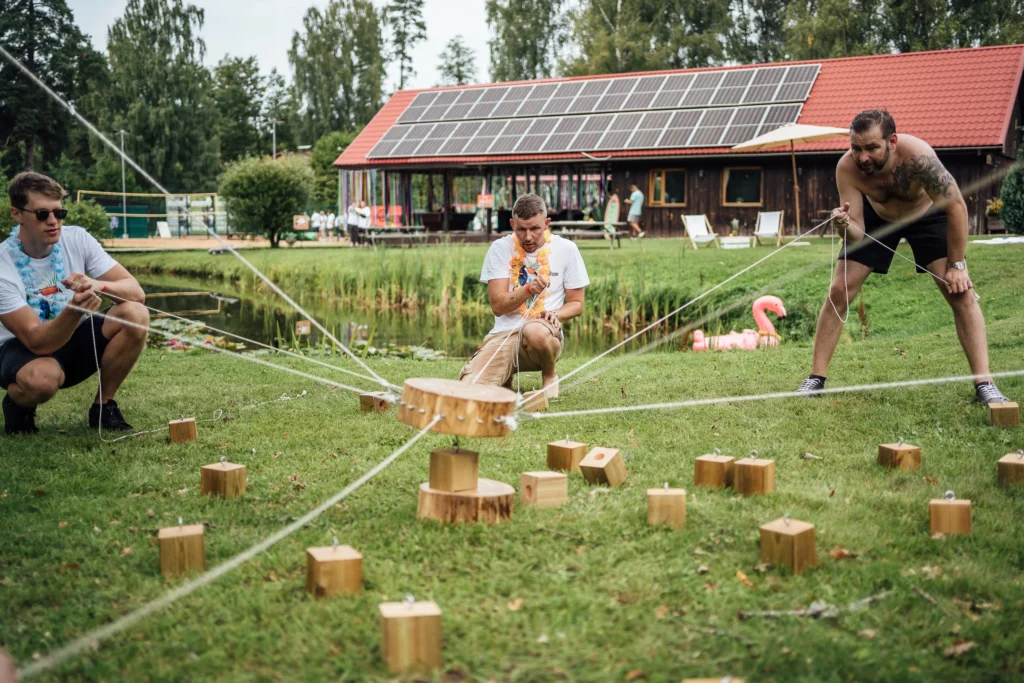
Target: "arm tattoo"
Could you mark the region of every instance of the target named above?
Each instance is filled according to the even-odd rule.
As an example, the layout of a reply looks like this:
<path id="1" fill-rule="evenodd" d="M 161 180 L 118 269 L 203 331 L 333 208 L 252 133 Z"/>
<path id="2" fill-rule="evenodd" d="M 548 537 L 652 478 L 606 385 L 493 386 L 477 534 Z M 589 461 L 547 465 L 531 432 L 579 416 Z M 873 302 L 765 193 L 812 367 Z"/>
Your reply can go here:
<path id="1" fill-rule="evenodd" d="M 917 181 L 930 196 L 938 196 L 948 200 L 954 199 L 959 193 L 956 183 L 952 176 L 935 156 L 929 155 L 910 156 L 903 161 L 894 169 L 893 173 L 897 186 L 909 198 L 911 184 Z"/>

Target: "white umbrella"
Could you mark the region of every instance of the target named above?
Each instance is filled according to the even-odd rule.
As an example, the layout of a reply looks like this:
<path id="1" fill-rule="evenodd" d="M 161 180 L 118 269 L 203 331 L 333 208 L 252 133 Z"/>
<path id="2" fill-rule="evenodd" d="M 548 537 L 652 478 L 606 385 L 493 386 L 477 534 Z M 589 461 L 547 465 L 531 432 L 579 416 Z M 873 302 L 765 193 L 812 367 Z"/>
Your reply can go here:
<path id="1" fill-rule="evenodd" d="M 794 190 L 796 226 L 797 234 L 800 234 L 799 190 L 795 157 L 795 144 L 845 137 L 849 136 L 849 129 L 843 128 L 793 123 L 785 125 L 748 141 L 733 146 L 732 150 L 759 150 L 777 147 L 788 144 L 791 150 Z"/>

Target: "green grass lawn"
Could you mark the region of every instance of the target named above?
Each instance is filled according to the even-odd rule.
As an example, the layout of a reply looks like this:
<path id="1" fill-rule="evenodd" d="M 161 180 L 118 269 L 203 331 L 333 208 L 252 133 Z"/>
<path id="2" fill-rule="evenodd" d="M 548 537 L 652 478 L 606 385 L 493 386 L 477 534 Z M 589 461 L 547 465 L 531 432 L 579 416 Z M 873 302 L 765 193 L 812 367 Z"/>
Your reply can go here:
<path id="1" fill-rule="evenodd" d="M 871 681 L 1007 680 L 1024 676 L 1024 525 L 1024 492 L 995 486 L 997 458 L 1024 446 L 1021 431 L 989 428 L 969 386 L 960 384 L 836 396 L 534 421 L 504 439 L 461 441 L 481 454 L 480 475 L 518 485 L 520 472 L 544 469 L 546 442 L 566 438 L 622 449 L 630 475 L 624 486 L 598 494 L 574 474 L 568 504 L 552 511 L 517 507 L 509 524 L 447 527 L 416 520 L 416 489 L 427 477 L 428 450 L 451 445 L 452 437 L 430 434 L 378 477 L 315 522 L 234 572 L 47 674 L 53 680 L 384 680 L 376 604 L 405 597 L 436 601 L 443 611 L 444 673 L 446 680 L 674 680 L 732 674 L 750 681 Z M 156 428 L 183 414 L 205 418 L 221 407 L 229 419 L 201 425 L 199 443 L 171 446 L 161 433 L 105 445 L 83 427 L 93 384 L 70 389 L 40 410 L 41 437 L 0 440 L 0 643 L 22 664 L 136 608 L 184 581 L 164 581 L 159 572 L 155 532 L 178 521 L 207 523 L 206 550 L 211 567 L 252 546 L 340 490 L 409 439 L 414 432 L 389 414 L 360 414 L 356 397 L 287 374 L 215 355 L 149 350 L 118 397 L 130 421 L 140 428 Z M 967 374 L 948 310 L 929 278 L 912 276 L 904 263 L 865 287 L 869 333 L 855 315 L 830 372 L 830 386 Z M 810 344 L 784 339 L 782 347 L 765 352 L 709 354 L 655 352 L 596 365 L 608 371 L 563 393 L 552 411 L 792 390 L 810 369 Z M 1024 323 L 1019 247 L 971 247 L 968 256 L 989 323 L 993 370 L 1021 370 Z M 692 488 L 694 458 L 715 449 L 739 457 L 753 449 L 777 462 L 777 493 L 758 499 Z M 315 601 L 304 591 L 305 547 L 329 544 L 334 535 L 364 554 L 364 592 L 357 597 Z M 816 524 L 819 567 L 800 576 L 759 564 L 758 525 L 786 514 Z M 949 489 L 974 502 L 974 536 L 934 540 L 928 534 L 928 501 Z M 199 496 L 199 468 L 225 456 L 248 467 L 248 493 L 233 502 Z M 645 489 L 667 483 L 689 490 L 687 524 L 679 531 L 647 527 Z M 690 284 L 701 271 L 708 286 L 767 251 L 688 253 L 679 277 Z M 923 448 L 921 471 L 886 473 L 875 464 L 877 445 L 901 437 Z M 395 383 L 410 376 L 455 376 L 459 362 L 375 361 L 373 368 Z M 837 618 L 738 619 L 739 611 L 804 609 L 817 600 L 844 608 Z M 773 272 L 778 277 L 823 257 L 827 245 L 781 255 Z M 825 264 L 802 285 L 807 299 L 824 294 Z M 243 406 L 305 389 L 308 397 L 249 410 Z M 756 270 L 734 289 L 752 291 L 772 278 Z M 889 597 L 852 614 L 845 605 L 887 591 Z M 1000 382 L 1010 397 L 1024 398 L 1024 379 Z M 639 269 L 639 246 L 614 257 Z M 326 369 L 279 358 L 275 360 L 316 374 Z M 563 373 L 586 360 L 569 350 Z M 835 546 L 857 557 L 832 559 Z M 654 246 L 644 258 L 669 259 Z M 337 258 L 380 258 L 365 252 Z"/>

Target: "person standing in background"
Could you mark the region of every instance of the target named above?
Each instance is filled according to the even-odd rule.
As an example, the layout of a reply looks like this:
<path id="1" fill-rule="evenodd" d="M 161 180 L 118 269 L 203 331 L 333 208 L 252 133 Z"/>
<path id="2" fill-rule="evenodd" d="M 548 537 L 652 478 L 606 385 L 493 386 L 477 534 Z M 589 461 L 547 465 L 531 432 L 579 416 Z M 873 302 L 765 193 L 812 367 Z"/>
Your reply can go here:
<path id="1" fill-rule="evenodd" d="M 627 222 L 632 233 L 631 238 L 643 238 L 646 233 L 641 230 L 639 223 L 641 218 L 644 200 L 644 196 L 636 184 L 630 184 L 630 197 L 624 201 L 629 207 Z"/>

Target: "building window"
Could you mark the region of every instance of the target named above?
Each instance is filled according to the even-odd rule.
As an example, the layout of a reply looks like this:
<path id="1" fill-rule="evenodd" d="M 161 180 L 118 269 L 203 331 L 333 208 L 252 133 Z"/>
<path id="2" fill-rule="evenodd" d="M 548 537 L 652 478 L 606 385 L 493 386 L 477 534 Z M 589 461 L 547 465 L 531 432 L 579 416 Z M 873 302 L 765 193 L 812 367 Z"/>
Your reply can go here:
<path id="1" fill-rule="evenodd" d="M 651 178 L 649 196 L 649 202 L 651 206 L 686 206 L 686 171 L 682 169 L 656 169 L 651 172 Z"/>
<path id="2" fill-rule="evenodd" d="M 735 168 L 726 168 L 723 173 L 722 190 L 722 204 L 733 206 L 762 206 L 763 174 L 761 168 L 751 167 L 737 167 Z"/>

